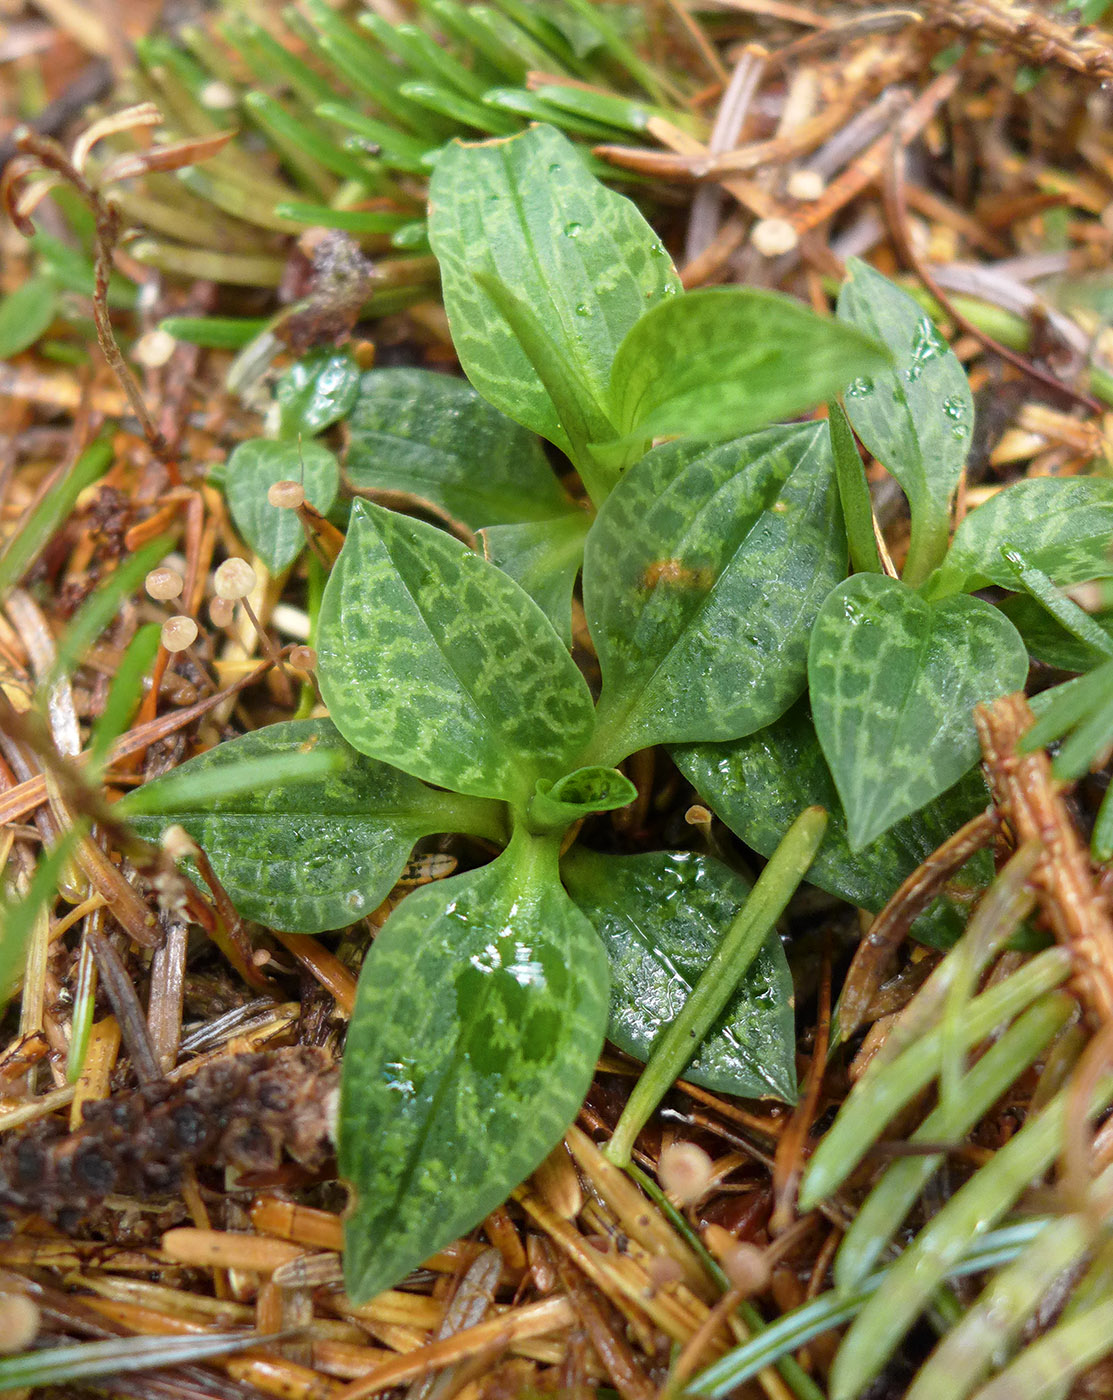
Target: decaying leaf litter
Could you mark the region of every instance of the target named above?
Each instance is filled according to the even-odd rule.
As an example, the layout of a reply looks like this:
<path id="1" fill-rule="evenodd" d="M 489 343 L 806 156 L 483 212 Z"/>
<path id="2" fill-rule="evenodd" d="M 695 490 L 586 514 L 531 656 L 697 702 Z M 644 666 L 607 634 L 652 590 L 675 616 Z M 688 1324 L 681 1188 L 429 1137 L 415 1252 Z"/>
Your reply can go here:
<path id="1" fill-rule="evenodd" d="M 203 866 L 185 912 L 210 940 L 191 944 L 186 918 L 155 923 L 150 890 L 175 879 L 173 866 L 127 844 L 89 773 L 115 797 L 225 737 L 289 717 L 312 682 L 299 580 L 281 594 L 257 559 L 246 597 L 261 628 L 214 581 L 214 565 L 243 554 L 224 498 L 199 473 L 255 431 L 248 411 L 222 391 L 228 356 L 158 339 L 157 321 L 171 314 L 265 315 L 274 293 L 233 292 L 217 259 L 210 280 L 153 282 L 157 304 L 115 313 L 140 381 L 122 388 L 95 353 L 77 367 L 36 347 L 3 365 L 8 598 L 4 614 L 4 849 L 16 888 L 61 889 L 36 910 L 2 1061 L 1 1170 L 27 1189 L 9 1204 L 20 1229 L 0 1245 L 5 1333 L 52 1343 L 54 1370 L 4 1375 L 5 1384 L 97 1386 L 132 1395 L 582 1394 L 601 1384 L 624 1395 L 674 1394 L 759 1328 L 814 1298 L 819 1322 L 747 1383 L 728 1358 L 704 1394 L 738 1383 L 767 1396 L 833 1394 L 830 1265 L 854 1212 L 883 1165 L 945 1145 L 945 1170 L 917 1207 L 925 1220 L 996 1161 L 1033 1108 L 1067 1085 L 1062 1173 L 1031 1193 L 1016 1229 L 1043 1217 L 1102 1222 L 1108 1132 L 1085 1128 L 1086 1099 L 1100 1091 L 1108 1001 L 1108 867 L 1093 866 L 1084 846 L 1105 778 L 1087 774 L 1064 798 L 1039 760 L 1015 754 L 1027 718 L 1003 702 L 980 719 L 996 809 L 957 847 L 992 846 L 1002 866 L 998 909 L 983 916 L 981 947 L 957 965 L 903 939 L 916 914 L 961 863 L 952 843 L 910 878 L 850 962 L 862 921 L 848 906 L 808 893 L 788 913 L 802 1091 L 795 1111 L 682 1087 L 639 1139 L 635 1162 L 673 1192 L 643 1191 L 600 1154 L 639 1070 L 610 1050 L 568 1142 L 471 1236 L 435 1257 L 408 1286 L 354 1307 L 338 1287 L 341 1204 L 319 1122 L 351 1007 L 363 928 L 330 951 L 317 937 L 246 928 Z M 688 100 L 703 136 L 652 115 L 638 143 L 598 142 L 599 157 L 652 180 L 656 221 L 688 287 L 733 281 L 792 290 L 826 311 L 847 256 L 864 256 L 941 307 L 976 394 L 979 431 L 960 488 L 960 514 L 1009 481 L 1104 471 L 1102 272 L 1109 260 L 1106 80 L 1113 49 L 1068 16 L 940 0 L 922 24 L 910 13 L 731 3 L 695 20 L 677 7 L 652 11 L 647 62 L 704 84 Z M 1061 1030 L 1044 1065 L 1039 1034 L 973 1123 L 947 1119 L 946 1079 L 966 1052 L 951 1045 L 933 1131 L 903 1146 L 931 1102 L 914 1100 L 847 1185 L 796 1204 L 803 1164 L 867 1061 L 881 1067 L 934 1021 L 956 982 L 985 997 L 1023 967 L 1034 991 L 1030 1010 Z M 362 361 L 450 364 L 452 344 L 419 257 L 399 272 L 426 298 L 384 320 L 356 322 L 366 289 L 313 299 L 312 241 L 272 230 L 266 251 L 280 298 L 312 293 L 290 343 L 353 324 Z M 615 849 L 631 853 L 679 844 L 748 860 L 665 761 L 644 755 L 629 765 L 640 797 L 609 820 Z M 180 595 L 124 578 L 117 621 L 52 693 L 49 735 L 24 710 L 83 596 L 168 533 L 180 559 Z M 127 64 L 128 35 L 68 18 L 56 28 L 17 20 L 6 59 L 55 96 L 70 74 Z M 77 767 L 132 632 L 173 614 L 202 624 L 171 629 L 152 661 L 157 679 L 129 728 Z M 884 554 L 902 562 L 909 544 L 896 490 L 871 468 Z M 143 1180 L 100 1199 L 97 1167 L 132 1139 L 142 1145 Z M 1072 955 L 1002 949 L 1025 902 Z M 472 858 L 460 844 L 419 855 L 392 899 Z M 871 1394 L 903 1394 L 933 1338 L 921 1329 Z M 65 1076 L 94 964 L 101 986 L 77 1083 Z M 933 1301 L 944 1332 L 976 1296 L 957 1280 Z M 978 1265 L 1006 1265 L 1025 1241 L 987 1237 Z M 1105 1307 L 1099 1251 L 1078 1321 Z M 89 1186 L 88 1214 L 71 1231 L 76 1162 Z M 220 1141 L 189 1127 L 191 1113 L 229 1117 Z M 1025 1336 L 1033 1356 L 1057 1311 L 1053 1299 Z M 116 265 L 140 284 L 151 274 L 122 244 Z M 98 485 L 49 510 L 83 468 Z M 318 550 L 331 563 L 328 523 L 307 515 Z M 1082 1251 L 1065 1233 L 1056 1259 L 1081 1270 Z M 866 1041 L 823 1061 L 850 1026 Z M 6 293 L 22 281 L 21 251 L 13 242 Z M 63 859 L 41 856 L 72 830 Z M 1102 1393 L 1100 1369 L 1078 1393 Z"/>

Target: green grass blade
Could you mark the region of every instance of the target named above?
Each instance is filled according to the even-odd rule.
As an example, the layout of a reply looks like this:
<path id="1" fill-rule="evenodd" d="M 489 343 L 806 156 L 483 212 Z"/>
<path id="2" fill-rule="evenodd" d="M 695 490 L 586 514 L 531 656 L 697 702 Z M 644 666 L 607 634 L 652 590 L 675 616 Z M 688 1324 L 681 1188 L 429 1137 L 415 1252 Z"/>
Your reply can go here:
<path id="1" fill-rule="evenodd" d="M 1031 1006 L 961 1080 L 958 1096 L 939 1105 L 910 1137 L 911 1144 L 960 1141 L 1028 1066 L 1069 1018 L 1076 1003 L 1064 993 L 1050 993 Z M 926 1184 L 944 1160 L 942 1153 L 906 1157 L 889 1167 L 862 1206 L 844 1238 L 835 1261 L 835 1281 L 839 1292 L 848 1296 L 855 1292 L 878 1260 Z"/>
<path id="2" fill-rule="evenodd" d="M 325 752 L 308 752 L 271 756 L 253 759 L 205 772 L 176 770 L 160 779 L 157 790 L 140 787 L 125 795 L 116 806 L 116 810 L 128 817 L 177 811 L 185 807 L 200 809 L 214 801 L 276 785 L 317 780 L 339 769 L 338 756 Z"/>
<path id="3" fill-rule="evenodd" d="M 1038 1115 L 1032 1118 L 938 1212 L 888 1272 L 885 1290 L 867 1303 L 842 1342 L 829 1379 L 831 1400 L 854 1400 L 882 1368 L 933 1293 L 969 1247 L 970 1243 L 1004 1215 L 1033 1180 L 1043 1174 L 1061 1149 L 1069 1090 L 1064 1088 Z M 1107 1079 L 1094 1099 L 1101 1108 L 1113 1097 L 1113 1080 Z"/>
<path id="4" fill-rule="evenodd" d="M 1061 1388 L 1109 1353 L 1113 1345 L 1113 1299 L 1107 1298 L 1089 1310 L 1071 1317 L 1025 1348 L 1015 1361 L 976 1394 L 975 1400 L 1050 1400 L 1061 1393 Z"/>
<path id="5" fill-rule="evenodd" d="M 0 902 L 0 1007 L 4 1003 L 19 980 L 26 947 L 36 921 L 44 912 L 55 891 L 58 880 L 78 841 L 84 835 L 84 825 L 79 823 L 68 829 L 56 844 L 39 863 L 26 893 L 21 899 L 9 898 Z"/>
<path id="6" fill-rule="evenodd" d="M 876 536 L 871 498 L 863 464 L 847 417 L 836 401 L 828 404 L 828 424 L 843 515 L 846 527 L 852 567 L 855 572 L 883 572 Z"/>
<path id="7" fill-rule="evenodd" d="M 875 1073 L 866 1072 L 854 1087 L 832 1127 L 823 1138 L 809 1164 L 801 1190 L 800 1207 L 805 1211 L 839 1187 L 892 1120 L 939 1072 L 942 1063 L 943 1027 L 935 1026 Z M 971 1048 L 1021 1012 L 1039 996 L 1057 987 L 1070 973 L 1070 957 L 1060 948 L 1050 948 L 1033 959 L 1008 978 L 971 1001 L 963 1029 L 963 1048 Z"/>
<path id="8" fill-rule="evenodd" d="M 88 782 L 95 782 L 113 741 L 123 732 L 142 697 L 142 679 L 153 663 L 160 643 L 160 628 L 154 624 L 148 624 L 137 631 L 116 670 L 103 711 L 94 725 L 89 746 L 89 762 L 86 772 Z"/>
<path id="9" fill-rule="evenodd" d="M 945 1394 L 949 1400 L 965 1400 L 993 1363 L 994 1357 L 1011 1348 L 1025 1322 L 1060 1277 L 1083 1257 L 1092 1242 L 1085 1218 L 1073 1215 L 1049 1223 L 1028 1249 L 992 1279 L 974 1305 L 968 1308 L 960 1322 L 943 1338 L 917 1376 L 905 1400 L 929 1400 Z"/>
<path id="10" fill-rule="evenodd" d="M 843 1298 L 832 1290 L 783 1315 L 740 1347 L 732 1351 L 697 1376 L 688 1386 L 685 1395 L 705 1397 L 709 1400 L 722 1400 L 767 1366 L 780 1363 L 794 1352 L 816 1338 L 851 1319 L 886 1282 L 887 1271 L 871 1275 L 852 1298 Z M 1046 1217 L 992 1232 L 976 1243 L 952 1272 L 951 1278 L 979 1273 L 1013 1260 L 1049 1224 Z"/>
<path id="11" fill-rule="evenodd" d="M 128 557 L 106 581 L 81 605 L 58 642 L 56 659 L 51 671 L 42 684 L 45 691 L 49 689 L 59 677 L 71 671 L 84 657 L 92 644 L 114 618 L 123 599 L 138 589 L 145 576 L 166 554 L 172 545 L 172 538 L 162 535 Z"/>
<path id="12" fill-rule="evenodd" d="M 17 583 L 45 547 L 51 537 L 73 510 L 80 493 L 104 474 L 113 460 L 113 449 L 109 436 L 103 436 L 91 444 L 79 457 L 71 472 L 46 495 L 8 544 L 0 558 L 0 599 L 4 596 L 9 588 Z"/>
<path id="13" fill-rule="evenodd" d="M 111 1379 L 118 1375 L 206 1360 L 258 1347 L 260 1342 L 258 1334 L 253 1331 L 177 1337 L 123 1337 L 106 1341 L 61 1346 L 0 1359 L 0 1389 L 7 1391 L 19 1388 L 64 1384 L 100 1378 Z"/>
<path id="14" fill-rule="evenodd" d="M 1113 656 L 1113 639 L 1075 602 L 1057 589 L 1048 575 L 1029 562 L 1021 551 L 1006 545 L 1000 551 L 1004 559 L 1014 570 L 1018 580 L 1028 594 L 1034 598 L 1073 636 L 1107 656 Z"/>

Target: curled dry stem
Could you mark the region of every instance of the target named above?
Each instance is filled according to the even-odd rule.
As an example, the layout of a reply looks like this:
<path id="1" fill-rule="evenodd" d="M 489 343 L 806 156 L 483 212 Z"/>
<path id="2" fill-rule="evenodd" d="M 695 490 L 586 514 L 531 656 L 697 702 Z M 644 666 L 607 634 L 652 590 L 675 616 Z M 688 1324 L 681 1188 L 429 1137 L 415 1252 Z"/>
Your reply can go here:
<path id="1" fill-rule="evenodd" d="M 838 1038 L 845 1041 L 863 1024 L 872 1001 L 891 972 L 896 951 L 911 926 L 938 896 L 946 883 L 975 853 L 990 844 L 1000 827 L 1000 818 L 992 806 L 971 819 L 924 861 L 903 882 L 874 920 L 854 956 L 838 1006 Z"/>
<path id="2" fill-rule="evenodd" d="M 0 185 L 0 205 L 25 237 L 34 235 L 30 216 L 42 198 L 60 183 L 71 187 L 93 213 L 95 230 L 93 312 L 100 348 L 123 390 L 153 453 L 162 461 L 169 459 L 169 448 L 146 406 L 140 388 L 116 341 L 108 305 L 108 292 L 114 255 L 123 231 L 121 210 L 105 191 L 112 183 L 146 174 L 174 171 L 217 153 L 235 133 L 231 131 L 124 154 L 110 161 L 95 179 L 85 171 L 92 148 L 103 138 L 161 123 L 162 113 L 147 101 L 96 121 L 76 140 L 69 155 L 57 141 L 25 127 L 14 135 L 18 156 L 10 162 Z M 28 186 L 29 178 L 40 177 Z"/>

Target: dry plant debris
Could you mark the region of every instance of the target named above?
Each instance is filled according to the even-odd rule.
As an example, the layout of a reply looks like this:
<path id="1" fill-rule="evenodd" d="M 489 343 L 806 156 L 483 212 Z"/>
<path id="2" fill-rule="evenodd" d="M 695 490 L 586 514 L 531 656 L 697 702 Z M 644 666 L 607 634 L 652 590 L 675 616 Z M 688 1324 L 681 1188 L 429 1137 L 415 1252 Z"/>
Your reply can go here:
<path id="1" fill-rule="evenodd" d="M 433 1257 L 405 1286 L 355 1307 L 339 1287 L 342 1197 L 331 1160 L 329 1108 L 360 954 L 386 907 L 328 948 L 318 938 L 244 926 L 199 852 L 200 884 L 185 886 L 164 854 L 127 841 L 110 814 L 117 797 L 219 741 L 316 704 L 300 577 L 277 581 L 244 550 L 205 471 L 252 431 L 253 417 L 222 389 L 229 357 L 177 341 L 151 353 L 160 317 L 268 304 L 199 278 L 184 286 L 132 260 L 103 186 L 156 168 L 153 156 L 118 156 L 89 186 L 82 166 L 95 137 L 119 135 L 129 122 L 73 123 L 128 70 L 127 44 L 157 20 L 154 5 L 92 10 L 50 3 L 48 23 L 15 4 L 5 14 L 0 63 L 45 100 L 33 137 L 7 135 L 9 209 L 22 219 L 47 191 L 24 197 L 33 156 L 89 202 L 98 227 L 98 293 L 89 306 L 104 353 L 63 368 L 36 351 L 0 364 L 0 530 L 8 550 L 87 454 L 103 452 L 110 464 L 32 544 L 0 616 L 0 849 L 12 887 L 26 893 L 47 850 L 72 832 L 71 859 L 58 865 L 59 893 L 36 918 L 0 1053 L 0 1333 L 6 1346 L 198 1338 L 150 1369 L 88 1382 L 142 1400 L 405 1396 L 415 1400 L 498 1400 L 532 1392 L 585 1398 L 604 1385 L 628 1400 L 671 1394 L 766 1320 L 820 1294 L 843 1229 L 879 1163 L 871 1157 L 848 1191 L 799 1216 L 794 1196 L 806 1158 L 870 1056 L 892 1053 L 901 1016 L 938 958 L 903 941 L 914 916 L 977 846 L 1040 844 L 1030 879 L 1044 920 L 1070 953 L 1082 1020 L 1062 1037 L 1063 1075 L 1084 1046 L 1065 1186 L 1078 1197 L 1109 1154 L 1109 1128 L 1085 1129 L 1085 1097 L 1108 1063 L 1113 969 L 1109 866 L 1094 868 L 1081 835 L 1107 773 L 1056 785 L 1042 756 L 1015 753 L 1029 716 L 1013 697 L 979 718 L 995 805 L 912 875 L 849 958 L 859 930 L 853 913 L 820 899 L 790 911 L 804 1095 L 794 1113 L 681 1084 L 639 1140 L 636 1162 L 661 1183 L 643 1190 L 601 1155 L 637 1069 L 612 1052 L 566 1142 L 474 1235 Z M 998 0 L 932 0 L 915 10 L 720 0 L 702 27 L 682 4 L 659 6 L 658 62 L 685 51 L 707 80 L 690 105 L 708 139 L 653 117 L 643 142 L 599 145 L 600 158 L 650 180 L 661 195 L 659 222 L 688 287 L 735 281 L 796 290 L 824 311 L 848 255 L 921 276 L 920 294 L 948 314 L 978 397 L 980 428 L 960 498 L 960 514 L 1011 479 L 1107 470 L 1113 379 L 1098 278 L 1113 254 L 1113 38 L 1064 14 Z M 47 734 L 28 708 L 80 603 L 146 545 L 169 536 L 173 576 L 128 587 L 104 635 L 52 690 Z M 690 836 L 715 851 L 729 840 L 664 762 L 639 774 L 639 806 L 614 818 L 615 841 L 646 849 L 688 814 Z M 129 643 L 150 622 L 163 629 L 149 684 L 132 724 L 103 755 L 103 786 L 86 781 L 83 753 Z M 439 305 L 432 299 L 356 330 L 362 356 L 436 365 L 452 355 Z M 986 1115 L 946 1169 L 957 1183 L 1008 1142 L 1044 1082 L 1032 1071 Z M 763 1369 L 738 1395 L 822 1396 L 834 1346 L 831 1334 L 808 1344 L 791 1370 Z M 132 321 L 134 374 L 117 348 L 106 293 L 112 265 L 145 287 Z M 884 549 L 899 561 L 908 543 L 895 492 L 871 466 Z M 392 897 L 449 871 L 466 848 L 427 850 Z M 857 1060 L 827 1059 L 832 991 L 842 991 L 841 1039 L 866 1031 Z M 312 279 L 312 253 L 279 244 L 289 301 Z M 327 561 L 336 556 L 335 529 L 302 500 L 295 505 Z M 19 285 L 24 254 L 5 228 L 3 292 Z M 297 331 L 327 337 L 352 317 L 332 305 Z M 906 1374 L 896 1365 L 871 1396 L 901 1395 Z M 1023 960 L 1006 950 L 986 975 L 990 986 Z M 66 1071 L 79 1036 L 86 1046 L 76 1081 Z M 64 217 L 47 201 L 40 216 L 60 233 Z M 19 96 L 4 98 L 3 125 L 13 128 Z M 194 141 L 162 166 L 207 154 Z M 226 1356 L 200 1349 L 224 1331 Z M 1104 1393 L 1103 1370 L 1078 1395 Z"/>

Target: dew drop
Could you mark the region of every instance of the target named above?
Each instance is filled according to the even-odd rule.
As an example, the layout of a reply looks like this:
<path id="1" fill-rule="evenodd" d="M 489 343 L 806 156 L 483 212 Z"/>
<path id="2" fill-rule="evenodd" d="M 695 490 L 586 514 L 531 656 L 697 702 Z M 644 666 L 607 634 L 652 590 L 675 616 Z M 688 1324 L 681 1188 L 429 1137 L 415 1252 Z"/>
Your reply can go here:
<path id="1" fill-rule="evenodd" d="M 871 378 L 859 377 L 848 386 L 845 392 L 845 397 L 852 398 L 862 398 L 870 396 L 874 390 L 874 384 Z"/>
<path id="2" fill-rule="evenodd" d="M 551 162 L 548 168 L 550 174 L 555 175 L 561 173 L 562 169 L 560 162 Z"/>
<path id="3" fill-rule="evenodd" d="M 845 618 L 853 625 L 857 625 L 862 619 L 862 615 L 857 605 L 851 599 L 844 599 L 843 604 Z"/>
<path id="4" fill-rule="evenodd" d="M 581 223 L 574 221 L 567 224 L 564 228 L 564 233 L 567 238 L 578 238 L 584 229 Z"/>
<path id="5" fill-rule="evenodd" d="M 929 316 L 924 316 L 917 323 L 910 346 L 911 362 L 906 373 L 909 382 L 914 382 L 919 378 L 927 364 L 946 354 L 949 347 Z"/>
<path id="6" fill-rule="evenodd" d="M 585 303 L 580 303 L 575 308 L 575 315 L 582 317 L 588 317 L 591 313 L 591 308 Z"/>

